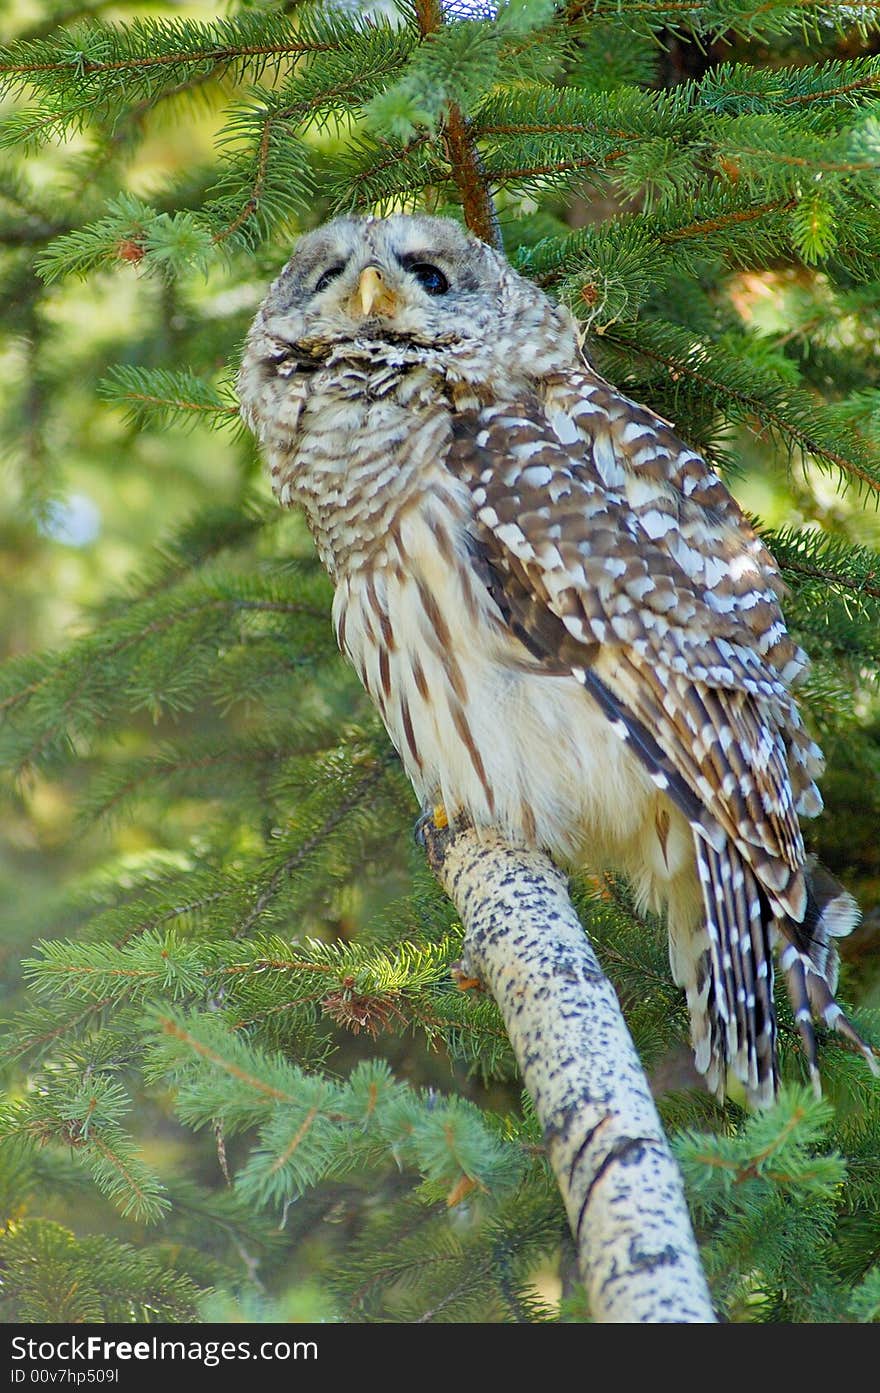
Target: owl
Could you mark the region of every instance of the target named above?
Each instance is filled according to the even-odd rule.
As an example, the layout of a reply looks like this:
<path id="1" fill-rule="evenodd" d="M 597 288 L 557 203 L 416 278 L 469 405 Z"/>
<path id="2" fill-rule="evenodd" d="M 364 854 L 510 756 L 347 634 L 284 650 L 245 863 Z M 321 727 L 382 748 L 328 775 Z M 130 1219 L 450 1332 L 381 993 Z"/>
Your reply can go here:
<path id="1" fill-rule="evenodd" d="M 757 1107 L 772 1102 L 778 1084 L 773 952 L 776 948 L 816 1083 L 815 1018 L 847 1035 L 874 1065 L 871 1051 L 836 1004 L 836 937 L 850 932 L 859 915 L 854 900 L 806 855 L 798 818 L 819 812 L 822 753 L 805 729 L 791 690 L 807 661 L 786 630 L 778 602 L 784 589 L 772 558 L 717 475 L 659 416 L 620 393 L 589 366 L 572 316 L 451 219 L 398 215 L 340 218 L 303 237 L 261 306 L 248 336 L 238 383 L 243 418 L 261 441 L 279 502 L 302 509 L 335 589 L 333 619 L 338 642 L 376 706 L 424 810 L 443 809 L 451 824 L 493 830 L 513 845 L 546 850 L 564 868 L 606 867 L 629 877 L 640 907 L 666 913 L 672 976 L 687 996 L 696 1066 L 719 1097 L 733 1073 Z"/>

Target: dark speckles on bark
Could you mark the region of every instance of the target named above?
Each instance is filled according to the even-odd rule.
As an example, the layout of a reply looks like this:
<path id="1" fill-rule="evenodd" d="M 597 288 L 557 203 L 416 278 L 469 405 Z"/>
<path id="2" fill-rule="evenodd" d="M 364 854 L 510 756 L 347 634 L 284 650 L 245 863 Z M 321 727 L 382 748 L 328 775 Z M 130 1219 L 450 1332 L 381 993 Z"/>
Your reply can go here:
<path id="1" fill-rule="evenodd" d="M 638 1240 L 634 1240 L 630 1247 L 630 1263 L 634 1269 L 649 1272 L 666 1265 L 675 1264 L 680 1260 L 680 1256 L 675 1249 L 668 1245 L 657 1251 L 645 1251 L 641 1249 Z"/>
<path id="2" fill-rule="evenodd" d="M 588 1150 L 598 1136 L 611 1120 L 611 1115 L 607 1113 L 595 1124 L 587 1129 L 575 1152 L 569 1167 L 569 1184 L 573 1180 L 576 1167 L 580 1165 Z M 545 1129 L 545 1137 L 550 1140 L 551 1129 L 548 1125 Z M 567 1133 L 571 1118 L 565 1122 L 564 1130 Z M 588 1101 L 585 1096 L 581 1105 L 582 1112 L 584 1102 Z M 561 1135 L 563 1129 L 559 1129 Z"/>
<path id="3" fill-rule="evenodd" d="M 543 853 L 512 847 L 485 833 L 467 832 L 446 841 L 431 866 L 453 898 L 466 929 L 462 956 L 496 999 L 543 1129 L 548 1152 L 578 1245 L 580 1266 L 595 1318 L 600 1321 L 706 1323 L 714 1319 L 678 1175 L 645 1076 L 620 1013 L 619 1004 L 574 913 L 564 876 Z"/>
<path id="4" fill-rule="evenodd" d="M 641 1160 L 645 1146 L 652 1144 L 656 1139 L 640 1137 L 619 1137 L 608 1150 L 594 1172 L 582 1200 L 576 1231 L 576 1235 L 580 1235 L 580 1227 L 591 1200 L 594 1189 L 613 1165 L 620 1164 L 636 1164 Z"/>

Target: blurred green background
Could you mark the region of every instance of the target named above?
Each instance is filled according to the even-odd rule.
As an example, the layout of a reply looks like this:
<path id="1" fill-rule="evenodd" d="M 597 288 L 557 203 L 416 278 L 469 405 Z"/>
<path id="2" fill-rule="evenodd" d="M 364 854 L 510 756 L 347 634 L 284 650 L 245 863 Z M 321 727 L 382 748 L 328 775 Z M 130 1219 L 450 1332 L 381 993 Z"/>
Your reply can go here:
<path id="1" fill-rule="evenodd" d="M 296 780 L 290 773 L 289 802 L 268 761 L 259 776 L 218 761 L 216 776 L 175 765 L 180 753 L 253 738 L 287 720 L 310 720 L 329 730 L 364 730 L 365 760 L 384 740 L 355 679 L 334 654 L 329 619 L 330 587 L 315 568 L 310 540 L 298 518 L 277 511 L 250 437 L 185 409 L 175 421 L 136 418 L 104 393 L 114 367 L 189 369 L 203 380 L 228 387 L 247 326 L 298 230 L 321 221 L 330 207 L 319 175 L 348 147 L 345 124 L 328 121 L 302 137 L 315 150 L 319 189 L 311 207 L 273 239 L 188 275 L 162 276 L 135 245 L 120 244 L 115 266 L 43 282 L 33 257 L 80 215 L 93 220 L 120 188 L 161 209 L 196 207 L 215 173 L 216 142 L 232 98 L 246 87 L 229 74 L 137 111 L 98 136 L 91 128 L 7 162 L 0 180 L 0 423 L 4 488 L 0 504 L 0 642 L 10 670 L 125 615 L 129 602 L 172 585 L 193 558 L 210 556 L 211 512 L 250 520 L 246 544 L 222 549 L 240 578 L 282 574 L 289 560 L 301 566 L 314 612 L 306 645 L 294 651 L 279 628 L 249 629 L 240 655 L 219 643 L 204 673 L 189 665 L 185 627 L 162 672 L 145 670 L 140 698 L 103 726 L 74 722 L 52 749 L 15 745 L 0 827 L 0 943 L 3 1015 L 13 1021 L 24 1000 L 21 964 L 39 939 L 88 932 L 88 917 L 176 869 L 197 868 L 221 846 L 230 866 L 273 836 L 277 818 L 297 821 Z M 825 646 L 814 632 L 810 710 L 829 757 L 825 815 L 807 830 L 811 845 L 861 900 L 866 924 L 844 947 L 858 1005 L 878 1007 L 880 715 L 873 675 L 840 671 L 844 598 Z M 754 352 L 784 380 L 806 377 L 818 396 L 847 402 L 877 375 L 878 307 L 819 268 L 780 260 L 766 269 L 728 270 L 706 302 L 715 317 L 704 329 L 723 343 L 726 324 L 754 331 Z M 262 1264 L 253 1305 L 220 1296 L 200 1308 L 207 1318 L 329 1319 L 336 1309 L 322 1280 L 363 1224 L 371 1199 L 354 1180 L 301 1199 L 294 1210 L 268 1217 L 250 1251 L 243 1219 L 229 1220 L 242 1271 Z M 409 835 L 416 809 L 401 775 L 356 855 L 322 863 L 293 904 L 298 932 L 345 943 L 369 926 L 373 942 L 391 941 L 413 909 L 400 906 L 413 883 L 441 929 L 450 923 Z M 847 543 L 878 547 L 878 511 L 812 464 L 793 458 L 755 422 L 755 429 L 703 423 L 740 502 L 772 529 L 810 527 Z M 502 1113 L 519 1107 L 518 1089 L 507 1074 L 486 1083 L 422 1033 L 361 1029 L 325 1013 L 313 1028 L 340 1075 L 358 1058 L 387 1057 L 400 1077 L 467 1096 Z M 217 1137 L 185 1129 L 172 1115 L 168 1097 L 156 1088 L 138 1093 L 132 1126 L 146 1161 L 164 1175 L 220 1195 L 225 1185 Z M 499 211 L 512 256 L 548 236 L 646 206 L 637 194 L 552 190 L 500 194 Z M 218 4 L 49 4 L 17 0 L 0 17 L 4 38 L 37 37 L 84 16 L 111 22 L 151 15 L 213 20 L 229 12 Z M 138 1245 L 148 1231 L 117 1214 L 84 1180 L 78 1190 L 46 1154 L 41 1212 L 80 1234 L 114 1234 Z M 609 80 L 668 86 L 687 74 L 695 55 L 671 33 L 634 74 L 618 73 L 609 50 Z M 699 61 L 742 59 L 771 68 L 801 55 L 795 38 L 708 45 Z M 876 52 L 875 40 L 831 34 L 819 57 Z M 533 1288 L 552 1304 L 563 1289 L 555 1261 L 535 1266 Z M 672 1089 L 691 1084 L 687 1061 L 675 1055 L 655 1063 Z M 678 283 L 654 301 L 656 312 L 687 316 Z M 184 1269 L 207 1286 L 217 1275 L 207 1254 L 201 1275 L 190 1244 Z M 867 396 L 861 421 L 873 439 L 880 430 L 880 409 Z M 587 347 L 610 372 L 599 322 Z M 792 602 L 791 621 L 814 611 L 806 591 Z M 228 1140 L 229 1169 L 247 1153 L 243 1140 Z M 27 1073 L 12 1071 L 12 1092 L 29 1087 Z M 22 1196 L 20 1213 L 36 1212 L 34 1196 Z"/>

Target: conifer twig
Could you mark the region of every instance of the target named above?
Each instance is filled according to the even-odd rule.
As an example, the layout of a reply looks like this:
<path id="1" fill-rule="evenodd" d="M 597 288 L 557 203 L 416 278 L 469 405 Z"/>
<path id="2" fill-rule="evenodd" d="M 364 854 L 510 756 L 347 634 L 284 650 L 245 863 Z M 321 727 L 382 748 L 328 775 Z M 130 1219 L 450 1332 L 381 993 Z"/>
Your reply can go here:
<path id="1" fill-rule="evenodd" d="M 463 973 L 480 979 L 496 1000 L 545 1135 L 549 1157 L 564 1201 L 594 1319 L 605 1322 L 710 1323 L 715 1319 L 683 1195 L 682 1183 L 612 985 L 605 977 L 569 899 L 565 877 L 545 854 L 516 848 L 487 833 L 479 837 L 472 829 L 440 834 L 430 823 L 424 834 L 432 869 L 456 905 L 465 927 Z"/>
<path id="2" fill-rule="evenodd" d="M 470 123 L 457 104 L 449 103 L 443 123 L 443 139 L 454 179 L 461 196 L 466 225 L 482 241 L 503 252 L 503 246 L 499 223 Z M 423 39 L 440 29 L 443 20 L 438 0 L 414 0 L 414 5 Z"/>

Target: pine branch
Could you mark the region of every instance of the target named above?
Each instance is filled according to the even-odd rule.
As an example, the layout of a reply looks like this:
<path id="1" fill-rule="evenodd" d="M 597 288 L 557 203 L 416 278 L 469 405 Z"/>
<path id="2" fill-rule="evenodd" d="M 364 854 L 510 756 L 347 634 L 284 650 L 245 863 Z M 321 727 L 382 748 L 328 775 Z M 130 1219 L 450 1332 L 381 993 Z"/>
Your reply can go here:
<path id="1" fill-rule="evenodd" d="M 703 78 L 698 87 L 700 104 L 711 110 L 737 112 L 770 112 L 786 108 L 822 107 L 828 102 L 836 112 L 840 98 L 848 98 L 856 106 L 856 96 L 868 95 L 880 88 L 880 60 L 874 55 L 851 60 L 832 60 L 819 64 L 793 68 L 775 68 L 773 72 L 740 64 L 721 64 Z"/>
<path id="2" fill-rule="evenodd" d="M 104 400 L 121 404 L 127 408 L 127 421 L 141 426 L 153 422 L 195 425 L 200 419 L 220 427 L 229 426 L 238 431 L 241 427 L 240 412 L 231 384 L 225 384 L 219 391 L 211 384 L 189 372 L 137 368 L 118 364 L 98 386 L 98 393 Z"/>
<path id="3" fill-rule="evenodd" d="M 509 1195 L 522 1176 L 525 1162 L 520 1149 L 491 1134 L 476 1107 L 457 1098 L 440 1101 L 426 1114 L 414 1092 L 394 1080 L 386 1064 L 378 1061 L 357 1066 L 345 1083 L 299 1069 L 280 1056 L 259 1051 L 209 1016 L 187 1018 L 160 1012 L 155 1016 L 155 1040 L 148 1072 L 177 1086 L 177 1112 L 190 1126 L 205 1126 L 219 1116 L 230 1131 L 258 1125 L 260 1138 L 238 1177 L 237 1186 L 259 1206 L 276 1206 L 298 1196 L 322 1180 L 347 1173 L 356 1161 L 373 1162 L 391 1152 L 399 1164 L 413 1166 L 452 1205 L 462 1201 L 462 1176 L 487 1195 Z"/>
<path id="4" fill-rule="evenodd" d="M 7 757 L 21 769 L 39 760 L 56 758 L 76 736 L 102 723 L 123 703 L 128 709 L 185 710 L 204 698 L 205 684 L 216 671 L 216 641 L 234 616 L 277 614 L 314 621 L 326 629 L 326 612 L 311 605 L 300 587 L 278 584 L 272 596 L 264 585 L 243 576 L 234 578 L 220 574 L 177 587 L 172 593 L 143 601 L 133 611 L 107 622 L 98 633 L 79 641 L 62 671 L 49 661 L 12 665 L 7 673 L 7 694 L 0 702 L 0 717 L 6 717 Z M 22 731 L 9 718 L 35 703 L 38 729 Z"/>
<path id="5" fill-rule="evenodd" d="M 0 1257 L 5 1271 L 2 1304 L 4 1319 L 18 1323 L 78 1324 L 104 1322 L 194 1322 L 198 1317 L 198 1287 L 188 1276 L 175 1270 L 173 1261 L 107 1236 L 77 1237 L 57 1223 L 28 1219 L 9 1225 L 0 1237 Z"/>
<path id="6" fill-rule="evenodd" d="M 435 156 L 433 141 L 427 134 L 411 139 L 406 146 L 389 139 L 364 136 L 352 138 L 346 152 L 336 161 L 328 182 L 328 191 L 334 213 L 376 206 L 389 210 L 394 204 L 415 207 L 425 187 L 446 182 L 449 173 L 444 163 Z"/>
<path id="7" fill-rule="evenodd" d="M 234 111 L 219 139 L 219 144 L 226 157 L 221 177 L 202 212 L 214 229 L 212 240 L 217 246 L 236 238 L 249 249 L 270 235 L 275 229 L 307 206 L 315 193 L 308 152 L 287 128 L 289 121 L 287 109 L 262 88 L 254 92 L 254 104 Z"/>
<path id="8" fill-rule="evenodd" d="M 732 33 L 751 38 L 772 38 L 794 32 L 821 34 L 825 26 L 846 34 L 856 25 L 863 33 L 880 26 L 877 0 L 870 0 L 854 9 L 853 4 L 836 2 L 817 3 L 813 0 L 736 0 L 663 0 L 656 4 L 649 0 L 570 0 L 567 10 L 570 19 L 589 12 L 598 18 L 607 17 L 631 18 L 644 25 L 648 33 L 668 29 L 718 37 Z"/>
<path id="9" fill-rule="evenodd" d="M 105 217 L 57 237 L 37 257 L 35 264 L 47 285 L 67 275 L 84 276 L 96 269 L 112 265 L 144 263 L 147 269 L 155 269 L 166 273 L 183 267 L 205 270 L 211 255 L 210 239 L 195 217 L 184 212 L 171 216 L 157 211 L 131 195 L 123 194 L 108 204 Z"/>
<path id="10" fill-rule="evenodd" d="M 178 82 L 187 69 L 198 66 L 214 72 L 236 65 L 239 74 L 248 64 L 256 75 L 272 60 L 331 49 L 350 26 L 343 16 L 321 15 L 313 10 L 308 22 L 295 26 L 282 16 L 247 14 L 203 24 L 191 20 L 135 19 L 123 28 L 98 24 L 84 25 L 70 31 L 60 30 L 44 38 L 18 41 L 0 51 L 0 83 L 13 94 L 31 82 L 51 87 L 53 80 L 67 76 L 103 96 L 105 88 L 87 80 L 113 73 L 147 82 Z"/>
<path id="11" fill-rule="evenodd" d="M 447 156 L 461 198 L 466 226 L 481 240 L 502 251 L 503 245 L 498 220 L 478 153 L 476 142 L 468 121 L 458 104 L 452 101 L 446 108 L 442 130 Z M 442 12 L 438 0 L 413 0 L 421 35 L 425 39 L 439 31 L 442 24 Z"/>
<path id="12" fill-rule="evenodd" d="M 136 1147 L 120 1125 L 120 1119 L 132 1106 L 124 1090 L 107 1076 L 97 1072 L 77 1080 L 50 1073 L 41 1077 L 41 1086 L 31 1096 L 0 1107 L 0 1146 L 23 1139 L 41 1145 L 52 1143 L 68 1146 L 79 1163 L 88 1169 L 97 1188 L 116 1205 L 123 1216 L 155 1223 L 169 1207 L 163 1187 L 153 1172 L 145 1166 Z M 74 1084 L 70 1094 L 65 1084 Z"/>
<path id="13" fill-rule="evenodd" d="M 842 1290 L 836 1286 L 816 1234 L 830 1228 L 845 1173 L 845 1162 L 837 1152 L 821 1153 L 833 1110 L 803 1088 L 783 1090 L 774 1108 L 751 1118 L 732 1135 L 699 1135 L 687 1130 L 674 1142 L 703 1231 L 715 1236 L 710 1274 L 716 1294 L 728 1304 L 749 1296 L 749 1288 L 768 1304 L 767 1317 L 772 1319 L 772 1302 L 778 1291 L 790 1313 L 809 1320 L 841 1318 Z M 755 1276 L 751 1283 L 744 1283 L 741 1274 L 747 1266 Z"/>
<path id="14" fill-rule="evenodd" d="M 765 541 L 780 564 L 785 575 L 819 581 L 824 586 L 833 586 L 857 594 L 880 600 L 880 554 L 866 547 L 859 547 L 831 537 L 825 537 L 813 531 L 808 532 L 784 529 L 763 532 Z"/>
<path id="15" fill-rule="evenodd" d="M 235 932 L 237 937 L 246 935 L 256 923 L 277 893 L 284 880 L 290 878 L 295 870 L 334 832 L 351 812 L 364 801 L 387 771 L 387 765 L 380 761 L 357 782 L 346 797 L 331 812 L 317 831 L 277 865 L 260 889 L 252 907 Z"/>

